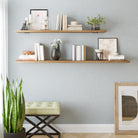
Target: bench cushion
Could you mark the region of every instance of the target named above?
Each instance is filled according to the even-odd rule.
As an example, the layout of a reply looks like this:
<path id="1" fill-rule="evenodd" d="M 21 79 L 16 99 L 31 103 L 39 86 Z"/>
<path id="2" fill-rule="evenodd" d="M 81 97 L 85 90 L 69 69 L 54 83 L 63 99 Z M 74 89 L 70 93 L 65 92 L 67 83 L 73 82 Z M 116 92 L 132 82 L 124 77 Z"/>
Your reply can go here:
<path id="1" fill-rule="evenodd" d="M 58 102 L 28 102 L 30 103 L 26 103 L 26 110 L 25 111 L 26 115 L 60 115 L 60 103 Z"/>

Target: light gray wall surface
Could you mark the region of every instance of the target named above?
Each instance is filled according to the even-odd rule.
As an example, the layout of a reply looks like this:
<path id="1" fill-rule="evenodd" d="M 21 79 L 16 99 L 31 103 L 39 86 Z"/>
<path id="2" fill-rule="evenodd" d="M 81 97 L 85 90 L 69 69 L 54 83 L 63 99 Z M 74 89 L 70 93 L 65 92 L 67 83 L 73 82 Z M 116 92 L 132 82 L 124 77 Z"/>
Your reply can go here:
<path id="1" fill-rule="evenodd" d="M 9 72 L 10 79 L 17 78 L 23 78 L 24 81 L 23 86 L 25 97 L 27 102 L 36 101 L 61 101 L 62 112 L 61 116 L 56 123 L 65 124 L 109 124 L 114 123 L 114 82 L 138 82 L 138 8 L 138 0 L 9 0 Z M 24 49 L 34 49 L 33 43 L 40 42 L 46 45 L 49 52 L 50 50 L 49 43 L 56 38 L 60 38 L 64 42 L 62 48 L 62 59 L 71 59 L 71 48 L 72 44 L 84 44 L 88 46 L 87 53 L 87 58 L 90 59 L 94 57 L 93 49 L 97 48 L 97 37 L 117 37 L 119 40 L 119 49 L 120 53 L 126 55 L 127 59 L 131 60 L 131 64 L 16 64 L 15 61 Z M 17 29 L 20 29 L 25 17 L 29 15 L 29 10 L 34 8 L 43 8 L 49 10 L 50 29 L 55 29 L 57 14 L 68 14 L 69 20 L 77 20 L 88 28 L 86 24 L 87 16 L 95 16 L 100 14 L 106 17 L 107 23 L 103 29 L 107 29 L 107 33 L 99 34 L 27 34 L 18 34 L 13 31 Z M 47 51 L 47 60 L 50 57 Z"/>

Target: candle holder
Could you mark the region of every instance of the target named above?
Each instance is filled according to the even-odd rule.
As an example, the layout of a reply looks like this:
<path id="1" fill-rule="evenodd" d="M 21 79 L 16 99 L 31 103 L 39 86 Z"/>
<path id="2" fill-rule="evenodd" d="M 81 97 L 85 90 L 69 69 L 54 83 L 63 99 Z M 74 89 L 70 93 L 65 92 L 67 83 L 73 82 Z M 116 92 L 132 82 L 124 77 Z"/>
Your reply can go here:
<path id="1" fill-rule="evenodd" d="M 103 50 L 97 49 L 95 49 L 96 55 L 96 60 L 103 60 Z"/>

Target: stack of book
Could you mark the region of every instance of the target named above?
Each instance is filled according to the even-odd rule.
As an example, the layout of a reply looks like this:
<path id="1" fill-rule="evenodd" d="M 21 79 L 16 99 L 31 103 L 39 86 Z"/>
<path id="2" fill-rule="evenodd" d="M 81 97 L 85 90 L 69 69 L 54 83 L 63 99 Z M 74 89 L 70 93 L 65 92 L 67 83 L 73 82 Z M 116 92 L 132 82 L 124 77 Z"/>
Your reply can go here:
<path id="1" fill-rule="evenodd" d="M 80 24 L 76 21 L 71 21 L 70 25 L 68 25 L 68 30 L 82 30 L 82 24 Z"/>
<path id="2" fill-rule="evenodd" d="M 57 21 L 56 26 L 56 30 L 67 30 L 67 15 L 57 15 Z"/>
<path id="3" fill-rule="evenodd" d="M 23 55 L 21 55 L 19 56 L 19 60 L 24 61 L 44 61 L 45 59 L 45 57 L 44 46 L 39 43 L 36 43 L 34 44 L 35 52 L 33 51 L 22 51 Z"/>
<path id="4" fill-rule="evenodd" d="M 75 61 L 85 61 L 86 59 L 86 46 L 85 45 L 79 46 L 73 45 L 72 48 L 72 60 Z"/>
<path id="5" fill-rule="evenodd" d="M 82 25 L 68 25 L 68 30 L 82 30 Z"/>
<path id="6" fill-rule="evenodd" d="M 24 54 L 19 56 L 19 60 L 24 61 L 35 61 L 35 56 L 34 51 L 25 51 L 27 50 L 21 52 Z"/>
<path id="7" fill-rule="evenodd" d="M 125 56 L 123 55 L 112 55 L 114 56 L 109 56 L 108 59 L 109 61 L 114 60 L 125 60 Z"/>
<path id="8" fill-rule="evenodd" d="M 45 57 L 44 46 L 39 43 L 35 43 L 34 45 L 35 51 L 35 60 L 38 61 L 44 61 L 45 59 Z"/>

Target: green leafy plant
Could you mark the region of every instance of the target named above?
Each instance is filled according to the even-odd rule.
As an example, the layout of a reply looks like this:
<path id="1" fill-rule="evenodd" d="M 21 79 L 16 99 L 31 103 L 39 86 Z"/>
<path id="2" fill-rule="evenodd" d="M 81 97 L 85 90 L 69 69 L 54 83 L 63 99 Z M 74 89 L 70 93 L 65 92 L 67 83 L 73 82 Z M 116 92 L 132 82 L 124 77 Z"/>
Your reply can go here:
<path id="1" fill-rule="evenodd" d="M 12 83 L 12 85 L 7 77 L 6 82 L 5 86 L 4 84 L 4 81 L 2 77 L 3 87 L 3 122 L 6 134 L 7 133 L 17 133 L 22 131 L 23 127 L 23 125 L 25 117 L 25 101 L 24 96 L 22 90 L 22 80 L 18 83 L 17 79 L 16 81 L 16 85 L 13 79 Z"/>
<path id="2" fill-rule="evenodd" d="M 106 18 L 102 16 L 99 14 L 97 17 L 97 24 L 106 24 Z"/>
<path id="3" fill-rule="evenodd" d="M 93 18 L 92 16 L 91 19 L 88 15 L 87 20 L 88 18 L 87 24 L 90 25 L 96 25 L 97 23 L 97 18 L 95 17 Z"/>
<path id="4" fill-rule="evenodd" d="M 100 15 L 100 14 L 96 17 L 92 17 L 91 15 L 91 19 L 88 15 L 87 20 L 88 18 L 87 24 L 90 25 L 102 24 L 106 24 L 106 18 Z"/>

